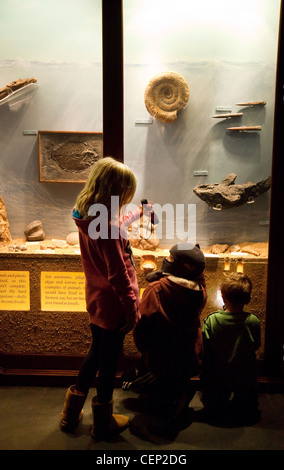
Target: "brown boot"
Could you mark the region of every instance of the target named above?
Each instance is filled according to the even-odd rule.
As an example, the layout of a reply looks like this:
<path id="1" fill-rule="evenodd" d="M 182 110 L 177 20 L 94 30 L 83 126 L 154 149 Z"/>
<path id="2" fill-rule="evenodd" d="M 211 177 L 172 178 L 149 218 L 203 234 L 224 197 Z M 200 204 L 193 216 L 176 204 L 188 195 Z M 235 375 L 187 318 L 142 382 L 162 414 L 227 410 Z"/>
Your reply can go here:
<path id="1" fill-rule="evenodd" d="M 68 432 L 72 432 L 78 425 L 83 413 L 83 408 L 87 395 L 83 395 L 75 393 L 75 385 L 73 385 L 67 390 L 64 402 L 63 409 L 60 416 L 60 425 L 62 430 Z"/>
<path id="2" fill-rule="evenodd" d="M 113 400 L 107 403 L 99 403 L 97 397 L 92 398 L 93 424 L 91 431 L 91 436 L 98 439 L 107 438 L 119 433 L 126 429 L 129 424 L 129 418 L 126 416 L 118 414 L 112 414 L 113 410 Z"/>

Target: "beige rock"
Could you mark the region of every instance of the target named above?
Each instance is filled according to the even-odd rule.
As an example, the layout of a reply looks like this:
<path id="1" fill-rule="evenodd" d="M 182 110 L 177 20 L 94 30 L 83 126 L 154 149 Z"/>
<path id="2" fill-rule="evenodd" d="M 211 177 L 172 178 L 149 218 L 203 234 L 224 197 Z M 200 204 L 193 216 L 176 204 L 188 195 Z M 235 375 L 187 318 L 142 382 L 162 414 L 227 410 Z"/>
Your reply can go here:
<path id="1" fill-rule="evenodd" d="M 151 115 L 158 120 L 164 122 L 171 122 L 176 120 L 178 112 L 185 108 L 189 99 L 189 88 L 187 82 L 180 74 L 173 72 L 169 72 L 165 73 L 159 73 L 152 77 L 145 89 L 144 98 L 146 108 Z"/>
<path id="2" fill-rule="evenodd" d="M 45 234 L 43 230 L 41 221 L 37 220 L 32 222 L 26 227 L 24 233 L 27 241 L 40 241 L 45 239 Z"/>
<path id="3" fill-rule="evenodd" d="M 160 243 L 159 239 L 156 234 L 154 230 L 154 225 L 150 223 L 149 227 L 146 221 L 143 225 L 143 217 L 138 221 L 133 223 L 129 228 L 129 241 L 132 247 L 142 250 L 149 250 L 153 251 L 157 249 Z"/>
<path id="4" fill-rule="evenodd" d="M 78 231 L 73 231 L 75 232 L 70 232 L 66 237 L 66 241 L 68 244 L 72 246 L 80 244 L 79 243 L 79 235 Z"/>

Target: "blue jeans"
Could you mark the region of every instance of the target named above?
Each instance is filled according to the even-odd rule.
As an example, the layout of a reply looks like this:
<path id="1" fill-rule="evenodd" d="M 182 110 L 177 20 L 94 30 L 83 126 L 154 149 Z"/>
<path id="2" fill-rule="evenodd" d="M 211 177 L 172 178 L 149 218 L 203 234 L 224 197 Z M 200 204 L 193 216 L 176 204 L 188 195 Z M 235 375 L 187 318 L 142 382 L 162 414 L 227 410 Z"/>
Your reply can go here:
<path id="1" fill-rule="evenodd" d="M 108 403 L 112 398 L 115 381 L 115 375 L 118 358 L 122 348 L 125 335 L 120 333 L 118 330 L 106 330 L 93 324 L 90 324 L 92 335 L 92 343 L 88 353 L 83 362 L 80 368 L 76 383 L 76 389 L 86 394 L 88 393 L 98 371 L 99 371 L 97 386 L 97 391 L 98 401 L 101 403 Z"/>

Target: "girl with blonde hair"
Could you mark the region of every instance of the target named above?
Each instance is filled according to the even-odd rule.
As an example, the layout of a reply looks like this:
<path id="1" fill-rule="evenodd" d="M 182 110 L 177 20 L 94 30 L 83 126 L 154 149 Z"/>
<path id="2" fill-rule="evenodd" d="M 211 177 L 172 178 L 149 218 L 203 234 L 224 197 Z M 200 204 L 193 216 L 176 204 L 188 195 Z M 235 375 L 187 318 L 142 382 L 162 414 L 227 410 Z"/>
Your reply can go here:
<path id="1" fill-rule="evenodd" d="M 106 157 L 95 163 L 85 186 L 78 196 L 73 213 L 73 218 L 78 228 L 82 263 L 85 275 L 85 281 L 86 303 L 92 335 L 92 343 L 90 349 L 81 366 L 76 383 L 67 390 L 60 422 L 62 430 L 73 431 L 79 423 L 86 398 L 98 370 L 97 395 L 92 399 L 93 421 L 91 435 L 96 438 L 104 438 L 121 431 L 128 425 L 129 420 L 127 416 L 112 414 L 115 373 L 118 357 L 122 347 L 125 334 L 132 329 L 140 317 L 139 308 L 140 304 L 138 284 L 135 269 L 132 262 L 131 251 L 128 240 L 119 232 L 117 237 L 112 237 L 112 225 L 118 223 L 121 207 L 131 202 L 136 189 L 136 177 L 128 167 L 110 157 Z M 98 220 L 98 208 L 105 207 L 108 215 L 107 219 L 108 237 L 90 236 L 90 225 Z M 127 223 L 131 223 L 141 216 L 141 207 L 126 217 Z M 111 209 L 112 196 L 118 197 L 118 209 L 114 219 Z"/>
<path id="2" fill-rule="evenodd" d="M 111 207 L 111 196 L 119 196 L 119 207 L 126 205 L 132 200 L 136 190 L 136 178 L 133 172 L 124 164 L 109 157 L 105 157 L 98 161 L 94 166 L 89 176 L 87 183 L 79 195 L 76 202 L 76 208 L 83 218 L 87 218 L 89 208 L 94 204 L 104 204 L 110 211 Z"/>

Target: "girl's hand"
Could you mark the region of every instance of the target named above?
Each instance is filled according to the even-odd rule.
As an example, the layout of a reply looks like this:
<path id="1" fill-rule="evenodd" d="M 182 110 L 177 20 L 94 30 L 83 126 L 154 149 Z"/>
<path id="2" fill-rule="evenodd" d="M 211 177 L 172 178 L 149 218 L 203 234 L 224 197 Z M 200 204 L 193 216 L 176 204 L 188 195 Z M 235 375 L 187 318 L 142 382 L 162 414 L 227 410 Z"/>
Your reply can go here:
<path id="1" fill-rule="evenodd" d="M 141 317 L 141 316 L 140 312 L 138 312 L 135 317 L 128 315 L 127 318 L 125 325 L 121 327 L 119 331 L 124 334 L 126 334 L 130 332 L 135 326 L 138 321 Z"/>
<path id="2" fill-rule="evenodd" d="M 120 333 L 126 334 L 130 332 L 134 327 L 136 323 L 136 321 L 132 319 L 128 319 L 126 323 L 123 327 L 121 327 L 119 331 L 120 331 Z"/>
<path id="3" fill-rule="evenodd" d="M 145 214 L 150 215 L 151 211 L 152 213 L 153 207 L 152 205 L 147 203 L 148 204 L 142 204 L 144 205 L 140 204 L 139 207 L 140 217 L 144 216 L 143 215 L 143 211 L 144 213 Z"/>

